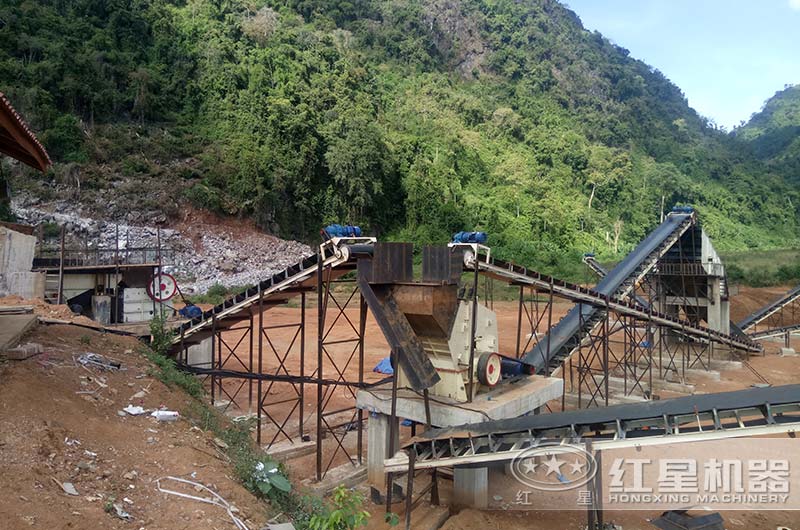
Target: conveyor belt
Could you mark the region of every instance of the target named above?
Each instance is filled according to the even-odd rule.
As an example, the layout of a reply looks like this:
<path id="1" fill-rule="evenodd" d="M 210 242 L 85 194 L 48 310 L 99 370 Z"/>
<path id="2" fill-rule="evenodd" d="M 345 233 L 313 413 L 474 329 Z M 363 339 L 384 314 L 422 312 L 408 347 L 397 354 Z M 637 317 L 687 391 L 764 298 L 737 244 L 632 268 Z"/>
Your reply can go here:
<path id="1" fill-rule="evenodd" d="M 750 314 L 744 319 L 738 323 L 739 328 L 746 332 L 784 307 L 800 298 L 800 286 L 797 286 L 783 296 Z"/>
<path id="2" fill-rule="evenodd" d="M 583 256 L 583 262 L 598 276 L 602 279 L 608 275 L 608 271 L 591 255 L 588 254 Z M 634 294 L 634 298 L 642 307 L 646 308 L 650 305 L 647 300 L 638 295 Z"/>
<path id="3" fill-rule="evenodd" d="M 179 327 L 173 342 L 173 347 L 196 343 L 210 335 L 212 324 L 215 320 L 220 323 L 222 319 L 236 320 L 254 305 L 258 304 L 260 299 L 271 300 L 295 296 L 304 290 L 312 289 L 316 284 L 316 274 L 319 256 L 322 256 L 324 268 L 331 268 L 331 279 L 337 278 L 355 268 L 354 249 L 364 246 L 370 246 L 375 242 L 375 238 L 333 238 L 320 245 L 320 254 L 313 254 L 302 259 L 280 272 L 207 311 L 201 316 L 186 322 Z"/>
<path id="4" fill-rule="evenodd" d="M 644 308 L 634 302 L 603 294 L 598 291 L 560 280 L 514 264 L 493 258 L 489 255 L 479 255 L 477 262 L 478 268 L 483 274 L 511 283 L 532 286 L 543 291 L 552 291 L 555 295 L 572 301 L 587 314 L 588 309 L 596 309 L 600 311 L 611 310 L 623 315 L 630 316 L 672 329 L 699 342 L 714 342 L 752 353 L 761 352 L 762 346 L 748 337 L 735 337 L 655 311 L 652 307 Z M 548 359 L 545 350 L 532 350 L 536 354 L 530 354 L 522 360 L 534 367 L 540 374 L 563 360 L 551 354 Z M 471 270 L 475 265 L 475 257 L 474 250 L 467 250 L 464 255 L 465 267 Z"/>
<path id="5" fill-rule="evenodd" d="M 598 293 L 608 296 L 625 297 L 634 291 L 637 284 L 655 266 L 658 261 L 696 221 L 694 213 L 670 214 L 665 221 L 651 233 L 606 276 L 599 282 L 595 289 Z M 588 306 L 575 306 L 523 357 L 530 362 L 540 363 L 545 357 L 550 371 L 557 369 L 579 346 L 586 336 L 600 323 L 604 314 L 601 308 Z"/>
<path id="6" fill-rule="evenodd" d="M 585 254 L 582 259 L 583 261 L 595 274 L 601 278 L 607 277 L 608 271 L 590 254 Z"/>
<path id="7" fill-rule="evenodd" d="M 604 278 L 607 274 L 606 269 L 595 259 L 593 255 L 587 254 L 583 257 L 584 263 L 601 278 Z M 731 321 L 729 323 L 731 335 L 740 338 L 746 339 L 747 335 L 739 328 L 737 324 Z M 647 300 L 638 295 L 634 295 L 635 300 L 643 307 L 647 308 L 650 305 Z M 726 286 L 727 284 L 727 279 L 723 279 L 722 285 Z M 727 286 L 723 289 L 727 293 Z"/>
<path id="8" fill-rule="evenodd" d="M 765 339 L 785 336 L 788 333 L 795 333 L 800 331 L 800 324 L 791 324 L 793 325 L 784 326 L 750 333 L 748 336 L 753 340 L 761 340 Z"/>
<path id="9" fill-rule="evenodd" d="M 747 389 L 733 392 L 689 396 L 681 398 L 531 416 L 430 430 L 411 440 L 405 447 L 416 454 L 415 469 L 506 461 L 543 442 L 581 443 L 591 439 L 594 449 L 608 449 L 795 432 L 800 430 L 800 384 L 776 387 Z M 402 455 L 386 461 L 386 472 L 402 471 L 407 468 L 408 456 Z"/>

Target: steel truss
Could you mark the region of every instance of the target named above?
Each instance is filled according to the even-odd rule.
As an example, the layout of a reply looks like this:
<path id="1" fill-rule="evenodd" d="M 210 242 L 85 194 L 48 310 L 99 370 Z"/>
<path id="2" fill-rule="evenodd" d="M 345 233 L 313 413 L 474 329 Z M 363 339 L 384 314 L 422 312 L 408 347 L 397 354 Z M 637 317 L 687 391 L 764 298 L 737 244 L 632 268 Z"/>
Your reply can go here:
<path id="1" fill-rule="evenodd" d="M 317 360 L 316 377 L 321 380 L 332 369 L 335 385 L 319 383 L 317 387 L 316 420 L 317 441 L 316 454 L 316 479 L 321 480 L 330 469 L 338 455 L 343 454 L 352 465 L 362 464 L 364 414 L 362 410 L 355 407 L 357 389 L 364 388 L 364 344 L 367 310 L 364 299 L 353 280 L 333 280 L 331 268 L 326 271 L 320 264 L 317 279 L 318 325 Z M 332 453 L 325 459 L 323 452 L 323 439 L 329 434 L 335 443 Z M 345 437 L 355 429 L 357 440 L 355 454 L 345 446 Z M 345 406 L 337 405 L 332 401 L 338 389 L 343 391 L 343 398 L 351 403 Z M 346 311 L 356 304 L 358 308 L 358 320 L 354 323 Z M 354 366 L 357 371 L 357 381 L 348 381 L 348 370 Z M 332 338 L 331 333 L 337 328 L 344 329 L 345 338 Z M 337 294 L 332 286 L 339 284 L 352 288 Z M 336 360 L 336 352 L 345 352 L 345 363 Z"/>
<path id="2" fill-rule="evenodd" d="M 520 358 L 523 354 L 531 349 L 533 345 L 539 342 L 546 333 L 541 331 L 541 325 L 545 325 L 547 330 L 551 329 L 553 322 L 552 306 L 553 302 L 553 290 L 542 291 L 538 288 L 519 283 L 519 292 L 515 358 Z M 522 343 L 523 329 L 527 331 L 524 336 L 526 342 Z"/>
<path id="3" fill-rule="evenodd" d="M 212 403 L 225 412 L 243 411 L 255 419 L 256 442 L 268 450 L 280 442 L 294 444 L 316 437 L 316 479 L 320 481 L 343 454 L 354 465 L 362 463 L 364 413 L 354 407 L 356 390 L 370 386 L 364 383 L 364 332 L 366 321 L 366 306 L 357 289 L 345 290 L 343 295 L 333 286 L 356 284 L 341 278 L 356 267 L 346 245 L 372 245 L 374 237 L 327 241 L 321 245 L 318 253 L 294 265 L 182 326 L 174 342 L 176 356 L 182 368 L 199 376 L 210 388 Z M 307 368 L 307 316 L 307 293 L 311 291 L 317 291 L 317 359 Z M 270 317 L 270 309 L 293 299 L 299 299 L 299 314 L 296 321 L 275 323 Z M 210 339 L 210 362 L 193 362 L 188 348 Z M 316 428 L 309 432 L 307 426 L 309 415 L 306 410 L 309 399 L 317 405 L 311 414 L 316 420 Z M 357 440 L 355 450 L 345 444 L 345 435 L 356 431 Z M 355 306 L 359 317 L 354 321 L 348 313 Z M 316 400 L 306 394 L 316 388 Z M 346 350 L 343 361 L 338 359 L 343 348 Z"/>
<path id="4" fill-rule="evenodd" d="M 579 345 L 577 353 L 569 358 L 566 373 L 569 377 L 569 388 L 572 393 L 577 393 L 577 408 L 586 408 L 596 406 L 607 406 L 613 394 L 650 398 L 653 381 L 653 331 L 647 320 L 623 315 L 617 315 L 610 311 L 606 310 L 602 319 Z M 575 383 L 577 373 L 577 389 Z"/>
<path id="5" fill-rule="evenodd" d="M 800 327 L 800 297 L 794 297 L 789 301 L 780 305 L 766 317 L 755 322 L 748 328 L 747 332 L 753 338 L 762 338 L 794 332 Z"/>
<path id="6" fill-rule="evenodd" d="M 738 324 L 741 329 L 755 338 L 766 338 L 781 335 L 781 333 L 774 333 L 775 330 L 787 332 L 791 332 L 800 327 L 800 294 L 800 286 L 794 288 L 778 299 L 773 301 L 749 315 Z"/>
<path id="7" fill-rule="evenodd" d="M 290 421 L 296 413 L 297 435 L 300 440 L 304 440 L 304 395 L 305 351 L 306 292 L 301 290 L 301 309 L 299 322 L 271 325 L 264 323 L 265 312 L 269 305 L 261 298 L 258 307 L 258 326 L 260 331 L 258 335 L 258 374 L 284 375 L 289 376 L 293 375 L 287 366 L 290 359 L 295 356 L 299 358 L 299 381 L 290 381 L 283 387 L 291 391 L 289 397 L 270 401 L 269 397 L 276 385 L 281 385 L 275 379 L 269 380 L 259 379 L 257 383 L 258 395 L 257 424 L 257 444 L 262 445 L 262 425 L 265 417 L 277 430 L 266 445 L 270 448 L 281 437 L 291 443 L 296 439 L 287 430 Z M 279 330 L 288 330 L 293 337 L 284 347 L 276 346 L 277 342 L 273 337 Z M 274 411 L 279 405 L 292 405 L 281 421 Z M 267 361 L 264 358 L 265 349 L 267 353 Z M 276 362 L 267 362 L 272 359 Z"/>

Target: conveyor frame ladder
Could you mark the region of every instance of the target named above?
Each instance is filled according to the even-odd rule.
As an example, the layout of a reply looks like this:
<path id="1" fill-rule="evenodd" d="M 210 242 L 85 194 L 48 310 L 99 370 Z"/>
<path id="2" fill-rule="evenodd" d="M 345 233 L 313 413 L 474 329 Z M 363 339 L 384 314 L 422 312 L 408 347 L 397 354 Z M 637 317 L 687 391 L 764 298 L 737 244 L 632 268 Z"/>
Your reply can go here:
<path id="1" fill-rule="evenodd" d="M 692 410 L 683 410 L 674 414 L 666 413 L 649 416 L 645 413 L 633 420 L 614 419 L 612 411 L 620 407 L 629 409 L 640 405 L 644 411 L 650 404 L 623 405 L 592 410 L 598 412 L 601 417 L 597 422 L 585 415 L 576 422 L 558 425 L 558 419 L 571 420 L 570 412 L 519 418 L 512 420 L 520 429 L 509 427 L 509 420 L 442 429 L 439 435 L 435 429 L 413 439 L 404 447 L 415 455 L 414 468 L 418 470 L 459 465 L 509 461 L 544 443 L 581 444 L 591 441 L 593 449 L 598 450 L 658 445 L 790 433 L 800 431 L 800 395 L 787 402 L 771 404 L 769 399 L 755 400 L 750 404 L 735 403 L 729 406 L 719 403 L 706 407 L 701 404 L 707 399 L 725 394 L 711 394 L 702 396 L 690 396 L 699 404 Z M 399 454 L 385 461 L 387 473 L 402 471 L 408 468 L 408 455 Z M 526 421 L 535 426 L 535 418 L 549 417 L 548 425 L 543 428 L 525 428 Z M 758 390 L 780 390 L 782 386 L 768 389 L 754 389 L 731 393 L 752 392 L 757 395 Z M 498 431 L 490 432 L 496 424 Z"/>
<path id="2" fill-rule="evenodd" d="M 760 352 L 762 348 L 760 344 L 747 338 L 738 338 L 664 314 L 657 312 L 652 308 L 643 308 L 634 302 L 613 296 L 606 296 L 592 289 L 553 278 L 530 269 L 494 258 L 488 253 L 478 254 L 477 261 L 478 267 L 481 272 L 497 279 L 516 284 L 528 285 L 545 292 L 552 291 L 554 295 L 567 299 L 575 303 L 616 312 L 622 315 L 648 321 L 680 332 L 700 342 L 714 342 L 753 353 Z M 475 252 L 482 249 L 475 247 L 465 252 L 465 267 L 471 271 L 475 265 Z"/>
<path id="3" fill-rule="evenodd" d="M 173 346 L 178 346 L 202 331 L 211 331 L 213 321 L 233 316 L 257 304 L 260 298 L 267 298 L 283 292 L 288 292 L 304 283 L 314 279 L 317 271 L 319 255 L 323 260 L 324 268 L 336 268 L 351 262 L 352 258 L 348 250 L 348 245 L 369 245 L 377 242 L 375 237 L 360 237 L 358 238 L 333 238 L 322 243 L 319 248 L 319 254 L 313 254 L 303 258 L 294 264 L 262 281 L 256 286 L 246 290 L 205 312 L 202 316 L 185 323 L 178 328 L 178 332 L 173 340 Z"/>
<path id="4" fill-rule="evenodd" d="M 758 333 L 750 333 L 757 325 L 770 317 L 782 309 L 800 299 L 800 286 L 797 286 L 780 298 L 772 302 L 752 313 L 737 324 L 745 333 L 749 333 L 754 336 L 758 336 Z"/>

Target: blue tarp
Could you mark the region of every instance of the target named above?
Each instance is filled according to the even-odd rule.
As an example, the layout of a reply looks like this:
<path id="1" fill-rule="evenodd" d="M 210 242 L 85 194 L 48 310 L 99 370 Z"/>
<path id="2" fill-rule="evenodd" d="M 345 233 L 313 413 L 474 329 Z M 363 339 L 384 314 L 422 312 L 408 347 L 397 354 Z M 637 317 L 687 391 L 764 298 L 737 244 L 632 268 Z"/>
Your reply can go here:
<path id="1" fill-rule="evenodd" d="M 198 306 L 194 305 L 187 305 L 178 311 L 181 316 L 192 319 L 202 316 L 202 310 Z"/>
<path id="2" fill-rule="evenodd" d="M 373 368 L 373 372 L 375 372 L 389 375 L 393 375 L 394 373 L 389 356 L 383 359 Z"/>

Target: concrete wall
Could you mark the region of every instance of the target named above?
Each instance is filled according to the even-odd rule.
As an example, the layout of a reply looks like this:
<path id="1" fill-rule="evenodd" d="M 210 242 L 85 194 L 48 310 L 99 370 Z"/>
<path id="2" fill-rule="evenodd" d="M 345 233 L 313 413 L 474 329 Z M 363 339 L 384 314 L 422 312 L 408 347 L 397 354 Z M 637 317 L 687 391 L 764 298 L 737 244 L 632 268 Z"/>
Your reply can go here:
<path id="1" fill-rule="evenodd" d="M 94 290 L 96 285 L 96 274 L 66 274 L 65 272 L 63 279 L 63 289 L 64 299 L 68 300 L 83 293 L 88 290 Z"/>
<path id="2" fill-rule="evenodd" d="M 0 296 L 15 294 L 26 297 L 31 293 L 36 292 L 37 277 L 30 274 L 35 251 L 36 237 L 17 232 L 6 227 L 0 226 Z M 29 273 L 21 275 L 17 273 Z"/>
<path id="3" fill-rule="evenodd" d="M 25 299 L 44 298 L 45 292 L 45 281 L 46 275 L 42 272 L 32 272 L 13 272 L 8 275 L 7 280 L 8 292 L 19 296 Z"/>
<path id="4" fill-rule="evenodd" d="M 701 260 L 707 274 L 710 276 L 722 277 L 725 273 L 724 266 L 720 257 L 714 248 L 712 243 L 707 233 L 703 230 L 701 233 Z"/>
<path id="5" fill-rule="evenodd" d="M 188 348 L 188 365 L 201 368 L 211 368 L 212 360 L 212 345 L 213 339 L 210 337 L 197 344 L 193 345 Z"/>

